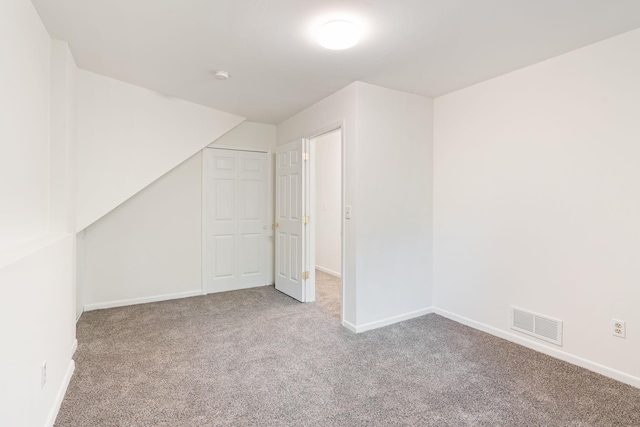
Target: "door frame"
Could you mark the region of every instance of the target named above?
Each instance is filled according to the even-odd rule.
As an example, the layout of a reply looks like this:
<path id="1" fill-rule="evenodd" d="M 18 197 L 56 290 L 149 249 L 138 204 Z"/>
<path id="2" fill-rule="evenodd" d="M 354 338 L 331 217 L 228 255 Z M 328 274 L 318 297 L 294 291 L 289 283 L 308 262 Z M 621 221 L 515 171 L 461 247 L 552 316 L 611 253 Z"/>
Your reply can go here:
<path id="1" fill-rule="evenodd" d="M 307 199 L 305 207 L 311 218 L 306 244 L 307 257 L 310 276 L 313 280 L 306 280 L 305 289 L 306 302 L 311 302 L 315 300 L 315 226 L 316 192 L 316 162 L 315 158 L 316 146 L 316 139 L 324 135 L 338 131 L 340 131 L 341 145 L 341 220 L 341 278 L 341 323 L 344 324 L 345 312 L 345 292 L 346 262 L 345 209 L 346 204 L 345 197 L 346 192 L 345 183 L 345 169 L 346 165 L 345 156 L 345 125 L 344 120 L 327 125 L 318 129 L 309 136 L 304 138 L 309 141 L 309 178 L 307 181 Z"/>
<path id="2" fill-rule="evenodd" d="M 249 152 L 266 153 L 267 157 L 267 199 L 268 225 L 273 224 L 274 214 L 274 198 L 273 187 L 274 183 L 273 168 L 273 157 L 272 150 L 246 146 L 217 145 L 213 144 L 204 148 L 201 153 L 201 168 L 202 172 L 201 179 L 201 289 L 202 295 L 207 295 L 206 282 L 207 284 L 207 255 L 206 234 L 208 230 L 208 226 L 206 220 L 206 204 L 204 203 L 206 191 L 210 182 L 209 178 L 212 171 L 210 171 L 205 160 L 205 153 L 207 149 L 220 149 L 224 150 Z M 274 247 L 275 242 L 273 233 L 273 229 L 269 227 L 272 234 L 269 236 L 272 242 L 268 246 L 268 275 L 272 285 L 274 282 L 274 262 L 275 258 Z"/>

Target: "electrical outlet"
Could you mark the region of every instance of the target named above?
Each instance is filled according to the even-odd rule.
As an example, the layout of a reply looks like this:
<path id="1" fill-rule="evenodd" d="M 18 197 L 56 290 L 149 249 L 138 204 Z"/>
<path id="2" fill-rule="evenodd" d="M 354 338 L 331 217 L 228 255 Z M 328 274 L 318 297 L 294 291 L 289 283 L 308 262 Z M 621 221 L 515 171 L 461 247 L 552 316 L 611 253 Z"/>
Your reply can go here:
<path id="1" fill-rule="evenodd" d="M 41 387 L 42 389 L 45 385 L 47 380 L 47 363 L 45 360 L 41 366 Z"/>
<path id="2" fill-rule="evenodd" d="M 626 322 L 622 320 L 614 319 L 612 319 L 612 331 L 613 335 L 622 338 L 626 338 Z"/>

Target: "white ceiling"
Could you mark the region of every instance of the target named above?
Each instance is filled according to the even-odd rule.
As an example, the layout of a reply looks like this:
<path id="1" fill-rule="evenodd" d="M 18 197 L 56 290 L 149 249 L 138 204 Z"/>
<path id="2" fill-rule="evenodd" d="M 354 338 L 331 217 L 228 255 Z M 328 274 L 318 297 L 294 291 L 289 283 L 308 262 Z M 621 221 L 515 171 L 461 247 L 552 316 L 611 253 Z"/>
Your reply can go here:
<path id="1" fill-rule="evenodd" d="M 640 27 L 640 0 L 233 0 L 32 0 L 52 37 L 68 41 L 78 65 L 82 68 L 170 95 L 246 117 L 250 120 L 265 123 L 278 123 L 356 80 L 432 97 L 444 94 L 624 32 Z M 310 36 L 310 28 L 321 19 L 346 16 L 360 17 L 367 31 L 359 45 L 346 51 L 332 51 L 321 48 Z M 228 81 L 215 81 L 210 72 L 218 67 L 230 71 L 232 76 Z"/>

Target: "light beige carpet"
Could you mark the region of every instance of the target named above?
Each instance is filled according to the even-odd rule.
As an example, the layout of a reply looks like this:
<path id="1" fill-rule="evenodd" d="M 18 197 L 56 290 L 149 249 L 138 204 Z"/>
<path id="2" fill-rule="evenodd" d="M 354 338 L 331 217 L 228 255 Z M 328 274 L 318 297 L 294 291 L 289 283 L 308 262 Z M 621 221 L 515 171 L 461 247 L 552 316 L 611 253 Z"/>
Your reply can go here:
<path id="1" fill-rule="evenodd" d="M 339 286 L 322 287 L 331 278 L 319 278 L 318 302 L 304 305 L 268 287 L 84 313 L 78 324 L 77 366 L 55 426 L 136 426 L 564 426 L 640 426 L 640 390 L 634 388 L 437 316 L 429 315 L 361 334 L 351 333 L 339 325 Z"/>
<path id="2" fill-rule="evenodd" d="M 319 305 L 328 312 L 331 313 L 339 322 L 341 319 L 341 304 L 342 294 L 341 279 L 332 275 L 316 270 L 316 300 Z"/>

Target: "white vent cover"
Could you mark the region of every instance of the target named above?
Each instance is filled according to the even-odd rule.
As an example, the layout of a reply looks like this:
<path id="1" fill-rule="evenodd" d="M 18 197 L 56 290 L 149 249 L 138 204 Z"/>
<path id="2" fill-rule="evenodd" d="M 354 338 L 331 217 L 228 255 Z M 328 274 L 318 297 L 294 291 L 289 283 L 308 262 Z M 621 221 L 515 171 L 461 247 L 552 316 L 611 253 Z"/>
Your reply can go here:
<path id="1" fill-rule="evenodd" d="M 562 321 L 523 310 L 518 308 L 512 307 L 511 328 L 518 331 L 558 345 L 562 347 Z"/>

